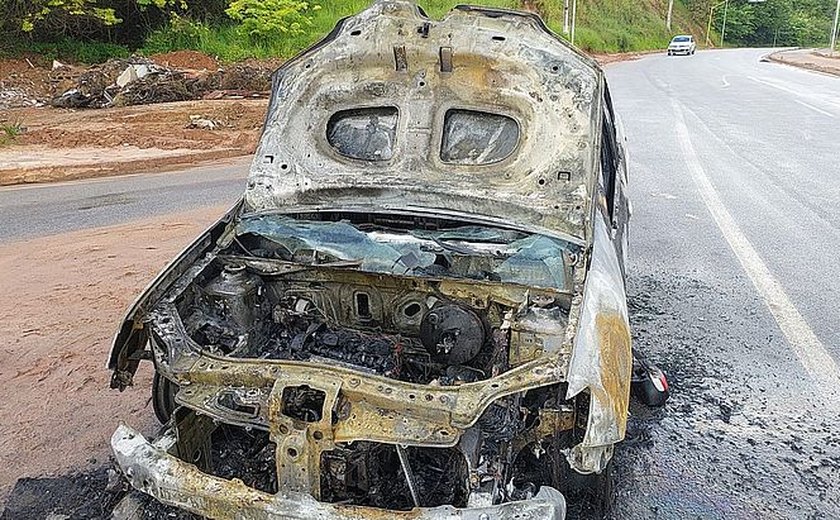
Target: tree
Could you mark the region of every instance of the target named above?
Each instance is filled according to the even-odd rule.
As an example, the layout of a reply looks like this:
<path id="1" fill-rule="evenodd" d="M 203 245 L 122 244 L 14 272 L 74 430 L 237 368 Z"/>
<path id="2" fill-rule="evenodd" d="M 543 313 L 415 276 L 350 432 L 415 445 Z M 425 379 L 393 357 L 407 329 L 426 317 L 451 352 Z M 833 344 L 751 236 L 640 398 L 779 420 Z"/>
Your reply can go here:
<path id="1" fill-rule="evenodd" d="M 10 32 L 23 32 L 28 33 L 38 30 L 44 32 L 61 33 L 72 32 L 76 34 L 83 34 L 102 26 L 110 26 L 121 22 L 112 8 L 100 4 L 99 0 L 0 0 L 0 12 L 4 12 L 3 27 Z"/>
<path id="2" fill-rule="evenodd" d="M 287 34 L 294 35 L 303 33 L 312 23 L 310 15 L 312 11 L 320 9 L 320 6 L 307 1 L 293 0 L 233 0 L 226 12 L 232 18 L 240 23 L 243 31 L 251 36 L 260 37 L 269 37 Z"/>

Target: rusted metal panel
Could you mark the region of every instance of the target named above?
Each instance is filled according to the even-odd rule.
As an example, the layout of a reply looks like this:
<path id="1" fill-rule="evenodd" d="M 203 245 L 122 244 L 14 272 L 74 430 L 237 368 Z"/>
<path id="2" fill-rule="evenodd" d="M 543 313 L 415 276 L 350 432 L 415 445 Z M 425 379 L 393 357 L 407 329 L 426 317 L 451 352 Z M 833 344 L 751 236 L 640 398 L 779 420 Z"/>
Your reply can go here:
<path id="1" fill-rule="evenodd" d="M 384 519 L 413 520 L 481 520 L 488 518 L 531 520 L 564 520 L 566 510 L 565 500 L 560 492 L 545 486 L 530 500 L 476 508 L 460 509 L 449 506 L 414 509 L 410 511 L 390 511 L 369 507 L 351 506 L 319 502 L 306 493 L 287 491 L 273 495 L 250 488 L 238 479 L 226 480 L 200 472 L 194 465 L 188 464 L 166 453 L 166 448 L 150 444 L 140 433 L 122 424 L 112 436 L 111 444 L 117 463 L 134 487 L 153 496 L 162 502 L 217 520 L 281 520 L 298 519 L 302 520 L 323 519 L 339 520 Z"/>

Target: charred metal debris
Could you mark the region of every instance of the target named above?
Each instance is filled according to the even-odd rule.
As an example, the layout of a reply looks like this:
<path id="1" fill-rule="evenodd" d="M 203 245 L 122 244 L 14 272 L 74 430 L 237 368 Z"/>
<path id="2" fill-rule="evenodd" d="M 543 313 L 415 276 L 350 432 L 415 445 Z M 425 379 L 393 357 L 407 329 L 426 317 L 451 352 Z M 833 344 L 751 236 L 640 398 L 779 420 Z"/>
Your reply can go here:
<path id="1" fill-rule="evenodd" d="M 566 385 L 555 380 L 568 361 L 566 330 L 571 302 L 571 285 L 580 248 L 552 239 L 550 252 L 567 260 L 549 267 L 547 250 L 532 247 L 542 239 L 516 231 L 470 226 L 433 229 L 453 222 L 366 218 L 366 222 L 301 220 L 282 216 L 257 216 L 241 220 L 219 247 L 178 280 L 147 317 L 159 388 L 154 400 L 159 417 L 180 432 L 184 422 L 203 424 L 182 437 L 212 437 L 221 425 L 238 425 L 252 447 L 246 450 L 263 471 L 252 475 L 249 485 L 273 494 L 284 488 L 310 493 L 321 501 L 399 510 L 446 505 L 469 507 L 526 499 L 551 482 L 552 475 L 533 473 L 527 461 L 544 453 L 550 443 L 553 457 L 562 457 L 561 449 L 581 440 L 587 412 L 565 397 Z M 213 463 L 214 453 L 203 453 L 191 461 L 208 471 L 225 467 Z M 529 287 L 516 278 L 542 276 L 547 288 Z M 343 259 L 356 246 L 366 251 L 361 262 Z"/>

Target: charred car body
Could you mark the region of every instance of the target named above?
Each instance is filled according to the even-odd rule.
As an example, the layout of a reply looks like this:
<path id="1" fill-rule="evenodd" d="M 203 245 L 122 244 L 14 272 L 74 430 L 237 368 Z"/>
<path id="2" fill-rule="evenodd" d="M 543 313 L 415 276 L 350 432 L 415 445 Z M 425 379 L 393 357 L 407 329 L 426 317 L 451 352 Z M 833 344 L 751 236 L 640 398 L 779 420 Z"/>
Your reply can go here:
<path id="1" fill-rule="evenodd" d="M 578 475 L 602 475 L 625 430 L 632 364 L 623 272 L 628 212 L 624 153 L 602 71 L 590 60 L 557 38 L 532 14 L 460 6 L 439 22 L 430 19 L 410 1 L 384 0 L 342 23 L 323 41 L 277 70 L 265 128 L 242 200 L 159 276 L 130 310 L 116 338 L 109 364 L 115 388 L 127 388 L 141 360 L 154 361 L 153 403 L 165 429 L 153 443 L 125 425 L 111 439 L 117 461 L 134 487 L 165 502 L 213 518 L 334 518 L 392 517 L 433 518 L 563 518 L 569 484 Z M 219 459 L 213 444 L 219 435 L 240 448 L 238 469 Z"/>

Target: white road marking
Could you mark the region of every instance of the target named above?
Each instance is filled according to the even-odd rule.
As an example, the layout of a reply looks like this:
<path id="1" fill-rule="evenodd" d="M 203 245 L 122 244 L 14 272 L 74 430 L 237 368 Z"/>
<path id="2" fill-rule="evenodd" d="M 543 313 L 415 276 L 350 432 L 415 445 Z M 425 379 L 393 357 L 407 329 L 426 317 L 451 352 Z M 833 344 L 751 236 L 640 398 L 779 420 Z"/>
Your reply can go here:
<path id="1" fill-rule="evenodd" d="M 790 88 L 772 81 L 768 81 L 754 76 L 748 76 L 748 78 L 754 81 L 777 89 L 788 93 L 800 98 L 803 97 L 811 99 L 818 99 L 822 102 L 835 107 L 840 108 L 840 104 L 831 101 L 822 97 L 816 97 L 810 94 L 809 92 L 798 89 Z"/>
<path id="2" fill-rule="evenodd" d="M 831 113 L 827 111 L 823 110 L 808 103 L 798 100 L 795 99 L 794 101 L 799 104 L 817 112 L 832 118 L 836 117 Z"/>
<path id="3" fill-rule="evenodd" d="M 834 401 L 829 397 L 828 402 L 836 402 L 836 396 L 840 396 L 840 372 L 836 363 L 791 300 L 724 205 L 706 173 L 692 144 L 682 109 L 677 100 L 671 99 L 676 117 L 676 134 L 688 169 L 708 210 L 748 276 L 765 303 L 801 364 L 823 392 L 835 396 Z"/>
<path id="4" fill-rule="evenodd" d="M 723 88 L 727 88 L 731 85 L 730 84 L 726 79 L 726 76 L 725 74 L 722 78 L 722 86 Z"/>

